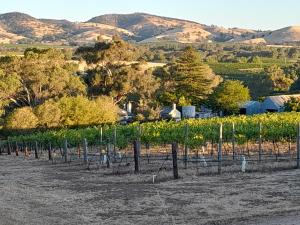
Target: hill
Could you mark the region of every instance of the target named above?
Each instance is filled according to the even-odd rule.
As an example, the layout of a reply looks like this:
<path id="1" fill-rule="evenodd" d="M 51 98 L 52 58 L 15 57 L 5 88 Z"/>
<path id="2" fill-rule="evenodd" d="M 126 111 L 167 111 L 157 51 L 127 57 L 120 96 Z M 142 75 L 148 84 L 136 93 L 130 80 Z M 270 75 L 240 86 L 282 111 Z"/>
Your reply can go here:
<path id="1" fill-rule="evenodd" d="M 300 26 L 292 26 L 288 27 L 273 31 L 274 32 L 269 32 L 268 35 L 266 35 L 264 39 L 269 43 L 277 44 L 286 43 L 296 42 L 300 42 Z"/>
<path id="2" fill-rule="evenodd" d="M 15 12 L 13 13 L 9 13 L 0 15 L 0 24 L 2 28 L 3 29 L 7 32 L 8 32 L 26 37 L 35 38 L 39 38 L 43 37 L 47 35 L 55 35 L 60 34 L 64 32 L 64 30 L 55 24 L 53 23 L 45 23 L 42 21 L 25 14 Z"/>
<path id="3" fill-rule="evenodd" d="M 73 22 L 66 20 L 44 19 L 38 19 L 26 14 L 17 12 L 13 12 L 0 15 L 0 43 L 25 43 L 29 42 L 56 43 L 60 43 L 69 44 L 74 42 L 78 44 L 94 42 L 99 38 L 107 40 L 111 39 L 115 34 L 127 40 L 131 40 L 144 43 L 166 41 L 172 41 L 184 43 L 214 42 L 239 42 L 249 44 L 280 44 L 296 42 L 300 42 L 300 26 L 293 26 L 273 31 L 258 31 L 240 28 L 225 28 L 213 25 L 209 26 L 204 24 L 186 20 L 166 17 L 152 15 L 143 13 L 123 14 L 108 14 L 95 17 L 85 22 Z"/>
<path id="4" fill-rule="evenodd" d="M 272 31 L 268 31 L 257 33 L 253 33 L 251 37 L 242 37 L 242 36 L 232 40 L 232 41 L 250 44 L 264 43 L 271 44 L 276 44 L 293 43 L 300 42 L 300 26 L 290 26 L 284 28 Z"/>

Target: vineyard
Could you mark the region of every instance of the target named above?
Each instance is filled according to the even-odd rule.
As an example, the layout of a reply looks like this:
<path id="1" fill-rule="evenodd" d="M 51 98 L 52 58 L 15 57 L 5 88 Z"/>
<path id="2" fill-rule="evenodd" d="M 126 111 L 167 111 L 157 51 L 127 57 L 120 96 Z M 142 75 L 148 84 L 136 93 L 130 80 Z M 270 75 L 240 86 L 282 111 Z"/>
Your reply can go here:
<path id="1" fill-rule="evenodd" d="M 300 113 L 282 113 L 280 114 L 268 114 L 252 116 L 236 116 L 224 118 L 216 118 L 200 120 L 186 120 L 179 122 L 171 122 L 163 121 L 139 124 L 102 126 L 77 129 L 66 129 L 32 133 L 24 135 L 10 136 L 6 140 L 1 142 L 1 154 L 15 152 L 17 156 L 22 153 L 28 157 L 32 151 L 35 158 L 44 158 L 57 162 L 61 161 L 68 162 L 84 162 L 90 169 L 94 166 L 106 168 L 112 168 L 119 173 L 133 171 L 132 164 L 135 172 L 159 172 L 163 169 L 167 170 L 175 167 L 175 178 L 179 168 L 186 168 L 196 169 L 198 173 L 208 173 L 226 171 L 240 171 L 240 165 L 247 162 L 248 170 L 256 170 L 260 165 L 273 167 L 275 165 L 282 168 L 299 166 L 299 133 Z"/>
<path id="2" fill-rule="evenodd" d="M 264 58 L 261 64 L 255 63 L 208 63 L 215 73 L 222 76 L 226 80 L 240 80 L 250 89 L 251 95 L 254 99 L 264 96 L 273 95 L 272 90 L 268 89 L 265 84 L 262 80 L 266 78 L 266 74 L 264 69 L 269 67 L 273 65 L 277 65 L 283 68 L 292 65 L 291 61 L 286 62 L 281 60 Z"/>

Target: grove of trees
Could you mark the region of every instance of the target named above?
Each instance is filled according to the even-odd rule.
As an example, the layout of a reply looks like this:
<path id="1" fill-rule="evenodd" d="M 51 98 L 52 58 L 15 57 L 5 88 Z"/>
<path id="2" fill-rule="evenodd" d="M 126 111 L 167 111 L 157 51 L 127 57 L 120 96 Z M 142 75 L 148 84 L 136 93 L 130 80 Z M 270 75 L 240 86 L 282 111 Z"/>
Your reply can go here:
<path id="1" fill-rule="evenodd" d="M 125 41 L 115 36 L 111 42 L 98 42 L 94 46 L 80 47 L 74 52 L 57 49 L 26 49 L 23 56 L 10 56 L 0 57 L 0 126 L 9 129 L 17 129 L 73 127 L 112 123 L 118 122 L 120 110 L 128 102 L 133 103 L 133 112 L 136 116 L 136 120 L 145 121 L 158 119 L 162 107 L 176 103 L 181 106 L 192 104 L 198 106 L 207 105 L 217 112 L 223 111 L 225 115 L 237 114 L 240 105 L 251 98 L 249 90 L 245 83 L 236 79 L 229 79 L 225 76 L 221 77 L 209 66 L 225 61 L 230 65 L 251 65 L 254 70 L 258 70 L 263 76 L 256 78 L 269 91 L 283 93 L 300 90 L 299 80 L 300 68 L 299 63 L 289 64 L 284 66 L 271 63 L 264 67 L 263 57 L 267 56 L 276 58 L 281 57 L 297 58 L 299 54 L 298 49 L 285 50 L 262 47 L 238 46 L 240 45 L 224 46 L 197 45 L 193 47 L 185 45 L 181 46 L 170 45 L 171 50 L 160 47 L 136 45 Z M 78 73 L 78 63 L 70 58 L 87 61 L 88 70 Z M 147 61 L 165 62 L 164 66 L 154 68 L 148 66 Z M 222 70 L 229 69 L 222 66 Z"/>

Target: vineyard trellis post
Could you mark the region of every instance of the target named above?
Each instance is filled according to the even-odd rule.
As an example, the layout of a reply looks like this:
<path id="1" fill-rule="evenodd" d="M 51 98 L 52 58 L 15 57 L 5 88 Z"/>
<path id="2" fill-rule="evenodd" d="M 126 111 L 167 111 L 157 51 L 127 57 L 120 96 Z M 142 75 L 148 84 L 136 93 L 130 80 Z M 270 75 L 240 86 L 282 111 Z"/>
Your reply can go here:
<path id="1" fill-rule="evenodd" d="M 300 123 L 298 123 L 297 128 L 297 169 L 300 169 Z"/>
<path id="2" fill-rule="evenodd" d="M 7 143 L 7 154 L 10 155 L 11 155 L 11 148 L 9 140 Z"/>
<path id="3" fill-rule="evenodd" d="M 51 161 L 52 159 L 52 147 L 51 142 L 49 142 L 48 151 L 48 160 Z"/>
<path id="4" fill-rule="evenodd" d="M 68 143 L 67 139 L 64 139 L 64 160 L 66 164 L 68 161 Z"/>
<path id="5" fill-rule="evenodd" d="M 113 161 L 116 162 L 116 152 L 117 138 L 117 130 L 116 126 L 114 126 L 113 141 Z"/>
<path id="6" fill-rule="evenodd" d="M 135 140 L 133 144 L 134 156 L 135 169 L 135 173 L 138 173 L 140 171 L 139 164 L 140 163 L 139 160 L 140 149 L 141 145 L 139 140 Z"/>
<path id="7" fill-rule="evenodd" d="M 150 143 L 146 143 L 145 147 L 146 147 L 147 161 L 149 165 L 150 163 Z"/>
<path id="8" fill-rule="evenodd" d="M 84 163 L 87 164 L 88 162 L 88 145 L 87 140 L 85 137 L 83 143 L 84 157 Z"/>
<path id="9" fill-rule="evenodd" d="M 101 125 L 100 130 L 100 147 L 99 145 L 100 158 L 104 157 L 103 156 L 102 152 L 103 138 L 103 128 Z"/>
<path id="10" fill-rule="evenodd" d="M 110 140 L 108 137 L 106 145 L 106 162 L 107 168 L 110 168 Z"/>
<path id="11" fill-rule="evenodd" d="M 177 160 L 178 147 L 178 143 L 177 142 L 173 142 L 172 145 L 172 153 L 173 169 L 173 175 L 174 179 L 179 179 L 178 169 Z"/>
<path id="12" fill-rule="evenodd" d="M 20 156 L 19 155 L 18 143 L 16 141 L 15 146 L 15 152 L 16 156 Z"/>
<path id="13" fill-rule="evenodd" d="M 223 125 L 221 122 L 219 129 L 219 138 L 218 153 L 218 174 L 221 174 L 222 172 L 222 145 L 223 139 L 222 141 L 223 137 Z"/>
<path id="14" fill-rule="evenodd" d="M 103 140 L 103 127 L 101 125 L 100 132 L 100 142 L 102 146 Z"/>
<path id="15" fill-rule="evenodd" d="M 236 153 L 235 144 L 235 123 L 232 123 L 232 148 L 233 156 L 233 160 L 235 160 Z"/>
<path id="16" fill-rule="evenodd" d="M 188 165 L 188 143 L 189 131 L 189 127 L 187 123 L 185 126 L 185 137 L 184 152 L 184 168 L 187 169 Z"/>
<path id="17" fill-rule="evenodd" d="M 259 126 L 259 162 L 263 161 L 262 160 L 262 124 L 260 121 Z"/>
<path id="18" fill-rule="evenodd" d="M 140 158 L 141 146 L 141 126 L 140 124 L 137 128 L 138 134 L 136 139 L 133 143 L 134 158 L 135 168 L 135 173 L 138 173 L 140 170 L 140 160 L 139 156 Z"/>
<path id="19" fill-rule="evenodd" d="M 38 153 L 38 143 L 39 142 L 35 141 L 35 150 L 34 148 L 35 152 L 35 159 L 38 159 L 39 158 Z"/>

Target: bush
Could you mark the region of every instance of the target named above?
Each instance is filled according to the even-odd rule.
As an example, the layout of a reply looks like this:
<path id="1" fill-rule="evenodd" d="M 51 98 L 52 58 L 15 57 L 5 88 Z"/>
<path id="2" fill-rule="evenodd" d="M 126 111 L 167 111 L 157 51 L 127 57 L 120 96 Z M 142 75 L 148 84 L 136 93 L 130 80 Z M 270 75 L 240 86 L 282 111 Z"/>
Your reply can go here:
<path id="1" fill-rule="evenodd" d="M 19 108 L 13 111 L 8 117 L 6 121 L 6 125 L 5 127 L 9 129 L 29 129 L 36 128 L 38 124 L 38 119 L 36 115 L 34 113 L 32 108 L 30 107 L 21 107 L 23 108 Z"/>
<path id="2" fill-rule="evenodd" d="M 240 105 L 244 103 L 250 99 L 249 89 L 243 85 L 240 81 L 232 81 L 228 80 L 228 81 L 223 82 L 220 86 L 216 88 L 215 92 L 210 96 L 210 104 L 213 109 L 217 111 L 223 111 L 225 115 L 227 115 L 234 114 L 239 112 Z"/>
<path id="3" fill-rule="evenodd" d="M 48 128 L 55 127 L 59 127 L 61 123 L 61 114 L 62 114 L 57 102 L 56 102 L 52 100 L 48 100 L 43 104 L 37 107 L 36 106 L 35 113 L 38 118 L 39 122 L 39 126 Z"/>

